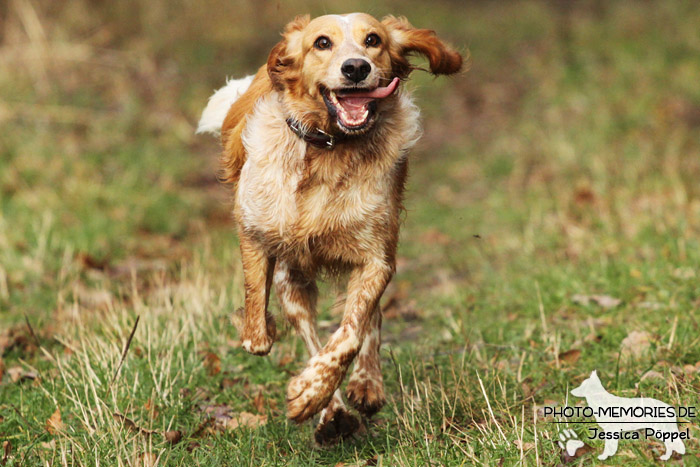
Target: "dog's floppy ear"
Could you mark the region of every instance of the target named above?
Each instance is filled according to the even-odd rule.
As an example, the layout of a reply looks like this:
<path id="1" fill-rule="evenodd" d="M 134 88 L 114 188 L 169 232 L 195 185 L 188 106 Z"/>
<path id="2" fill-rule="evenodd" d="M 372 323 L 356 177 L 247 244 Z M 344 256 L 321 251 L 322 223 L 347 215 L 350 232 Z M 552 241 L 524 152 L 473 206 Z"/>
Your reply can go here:
<path id="1" fill-rule="evenodd" d="M 388 30 L 391 40 L 390 51 L 394 73 L 401 78 L 406 77 L 413 69 L 406 56 L 412 53 L 418 53 L 423 55 L 429 60 L 431 72 L 436 75 L 442 74 L 446 75 L 455 73 L 461 70 L 463 60 L 461 55 L 439 39 L 433 30 L 414 28 L 405 17 L 386 16 L 381 22 Z"/>
<path id="2" fill-rule="evenodd" d="M 284 88 L 289 80 L 294 78 L 288 74 L 294 71 L 295 65 L 301 56 L 301 32 L 310 21 L 310 15 L 299 15 L 285 27 L 283 34 L 283 39 L 273 47 L 268 57 L 267 66 L 268 74 L 272 82 L 274 88 L 280 90 Z"/>

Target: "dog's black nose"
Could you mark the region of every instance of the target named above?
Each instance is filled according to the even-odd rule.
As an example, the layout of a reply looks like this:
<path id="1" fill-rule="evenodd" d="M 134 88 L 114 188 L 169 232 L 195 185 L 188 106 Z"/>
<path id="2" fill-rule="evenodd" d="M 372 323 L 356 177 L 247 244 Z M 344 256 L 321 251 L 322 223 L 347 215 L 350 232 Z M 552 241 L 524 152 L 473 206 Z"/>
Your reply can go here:
<path id="1" fill-rule="evenodd" d="M 362 59 L 348 59 L 342 64 L 341 69 L 343 75 L 355 83 L 358 83 L 366 78 L 369 74 L 371 70 L 371 65 L 366 60 Z"/>

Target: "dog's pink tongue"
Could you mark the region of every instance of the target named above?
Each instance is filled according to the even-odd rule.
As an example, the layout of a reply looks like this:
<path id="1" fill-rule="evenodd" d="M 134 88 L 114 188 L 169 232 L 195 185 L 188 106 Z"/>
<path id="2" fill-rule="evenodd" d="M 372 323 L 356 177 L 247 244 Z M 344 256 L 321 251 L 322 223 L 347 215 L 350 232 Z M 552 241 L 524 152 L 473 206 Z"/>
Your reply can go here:
<path id="1" fill-rule="evenodd" d="M 352 96 L 354 98 L 363 98 L 378 99 L 385 98 L 392 94 L 397 88 L 400 80 L 396 76 L 387 87 L 379 87 L 370 92 L 364 93 L 353 93 Z"/>

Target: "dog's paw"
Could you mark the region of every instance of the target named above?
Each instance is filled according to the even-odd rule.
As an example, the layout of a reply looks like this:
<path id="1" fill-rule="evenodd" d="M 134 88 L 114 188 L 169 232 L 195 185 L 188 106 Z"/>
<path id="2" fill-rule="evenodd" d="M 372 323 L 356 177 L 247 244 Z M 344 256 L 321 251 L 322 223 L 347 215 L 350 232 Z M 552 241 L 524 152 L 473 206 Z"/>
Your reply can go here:
<path id="1" fill-rule="evenodd" d="M 256 339 L 243 339 L 241 346 L 245 351 L 253 355 L 260 356 L 264 356 L 269 353 L 274 342 L 275 341 L 267 336 L 264 337 Z"/>
<path id="2" fill-rule="evenodd" d="M 314 437 L 317 443 L 321 445 L 332 445 L 338 442 L 339 440 L 348 438 L 358 431 L 360 426 L 359 420 L 343 407 L 337 409 L 331 414 L 324 414 L 314 433 Z"/>
<path id="3" fill-rule="evenodd" d="M 329 368 L 319 364 L 310 364 L 301 374 L 293 378 L 290 382 L 287 389 L 287 417 L 299 424 L 322 410 L 330 401 L 335 390 L 339 384 L 340 378 L 336 373 Z"/>
<path id="4" fill-rule="evenodd" d="M 351 379 L 346 388 L 346 396 L 350 404 L 363 415 L 368 418 L 372 416 L 382 408 L 386 402 L 382 380 L 364 379 Z"/>
<path id="5" fill-rule="evenodd" d="M 263 329 L 253 329 L 253 326 L 245 325 L 240 331 L 241 347 L 247 352 L 254 355 L 261 356 L 267 355 L 270 351 L 275 340 L 276 330 L 274 319 L 268 318 Z"/>

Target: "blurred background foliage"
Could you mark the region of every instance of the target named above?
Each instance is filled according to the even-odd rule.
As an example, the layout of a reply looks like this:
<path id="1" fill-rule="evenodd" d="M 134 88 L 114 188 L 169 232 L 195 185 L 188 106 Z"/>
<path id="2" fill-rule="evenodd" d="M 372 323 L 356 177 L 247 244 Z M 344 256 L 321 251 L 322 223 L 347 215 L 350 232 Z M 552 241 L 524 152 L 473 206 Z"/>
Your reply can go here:
<path id="1" fill-rule="evenodd" d="M 231 231 L 227 191 L 215 182 L 217 143 L 192 131 L 209 94 L 227 77 L 252 73 L 265 59 L 283 27 L 295 14 L 365 11 L 380 17 L 387 13 L 405 15 L 417 26 L 431 28 L 471 57 L 468 72 L 449 79 L 436 79 L 417 71 L 411 80 L 424 114 L 425 136 L 415 152 L 403 253 L 416 261 L 404 270 L 416 272 L 450 258 L 452 280 L 476 287 L 487 272 L 521 265 L 525 273 L 537 256 L 542 267 L 613 259 L 618 256 L 650 260 L 663 253 L 685 263 L 697 258 L 700 160 L 700 96 L 696 2 L 548 1 L 388 1 L 326 2 L 302 1 L 165 1 L 9 0 L 0 5 L 0 207 L 0 300 L 5 310 L 21 306 L 38 310 L 55 304 L 62 269 L 80 254 L 104 265 L 131 256 L 186 258 L 203 234 L 228 236 Z M 420 257 L 425 238 L 438 231 L 446 248 Z"/>
<path id="2" fill-rule="evenodd" d="M 241 464 L 253 463 L 250 443 L 273 465 L 284 455 L 308 466 L 313 461 L 363 463 L 385 452 L 388 465 L 410 465 L 444 455 L 444 465 L 468 458 L 475 463 L 513 465 L 526 455 L 548 465 L 560 460 L 555 431 L 542 426 L 533 432 L 531 414 L 536 404 L 562 400 L 569 386 L 597 367 L 610 390 L 641 387 L 649 394 L 677 404 L 695 402 L 700 364 L 698 265 L 700 261 L 700 2 L 686 0 L 371 1 L 127 0 L 0 0 L 0 402 L 11 401 L 16 411 L 0 404 L 0 433 L 29 453 L 37 440 L 49 440 L 44 421 L 59 407 L 72 431 L 58 446 L 88 463 L 146 449 L 108 416 L 111 410 L 161 404 L 161 413 L 140 419 L 161 429 L 173 426 L 195 433 L 202 418 L 195 397 L 200 388 L 236 410 L 254 410 L 238 383 L 221 388 L 230 372 L 247 377 L 278 404 L 262 436 L 235 433 L 212 440 L 221 450 L 157 447 L 158 455 Z M 238 350 L 230 320 L 241 299 L 242 285 L 227 188 L 216 181 L 218 142 L 193 130 L 209 95 L 229 78 L 251 74 L 265 61 L 283 26 L 296 15 L 353 12 L 406 15 L 415 26 L 431 28 L 470 57 L 468 71 L 446 79 L 415 72 L 409 84 L 423 113 L 424 137 L 413 152 L 397 275 L 386 295 L 383 361 L 390 397 L 385 423 L 371 428 L 376 438 L 328 451 L 307 449 L 312 428 L 286 425 L 281 407 L 290 365 L 303 364 L 303 350 L 286 334 L 268 359 L 253 359 Z M 75 388 L 110 380 L 136 313 L 143 317 L 133 352 L 124 367 L 124 385 L 93 399 L 76 397 Z M 34 365 L 50 376 L 30 386 L 2 375 L 3 358 L 9 365 Z M 62 383 L 53 359 L 39 351 L 24 322 L 25 314 L 43 344 L 62 359 Z M 95 432 L 75 420 L 100 408 L 109 409 Z M 621 359 L 627 337 L 643 337 L 636 359 Z M 325 301 L 320 316 L 324 333 L 340 320 Z M 658 456 L 653 445 L 636 445 L 632 456 L 644 461 Z M 219 361 L 221 374 L 205 368 L 206 361 Z M 490 397 L 496 414 L 486 415 L 485 398 Z M 47 459 L 56 454 L 56 444 L 45 449 Z M 648 371 L 664 379 L 644 380 Z"/>

